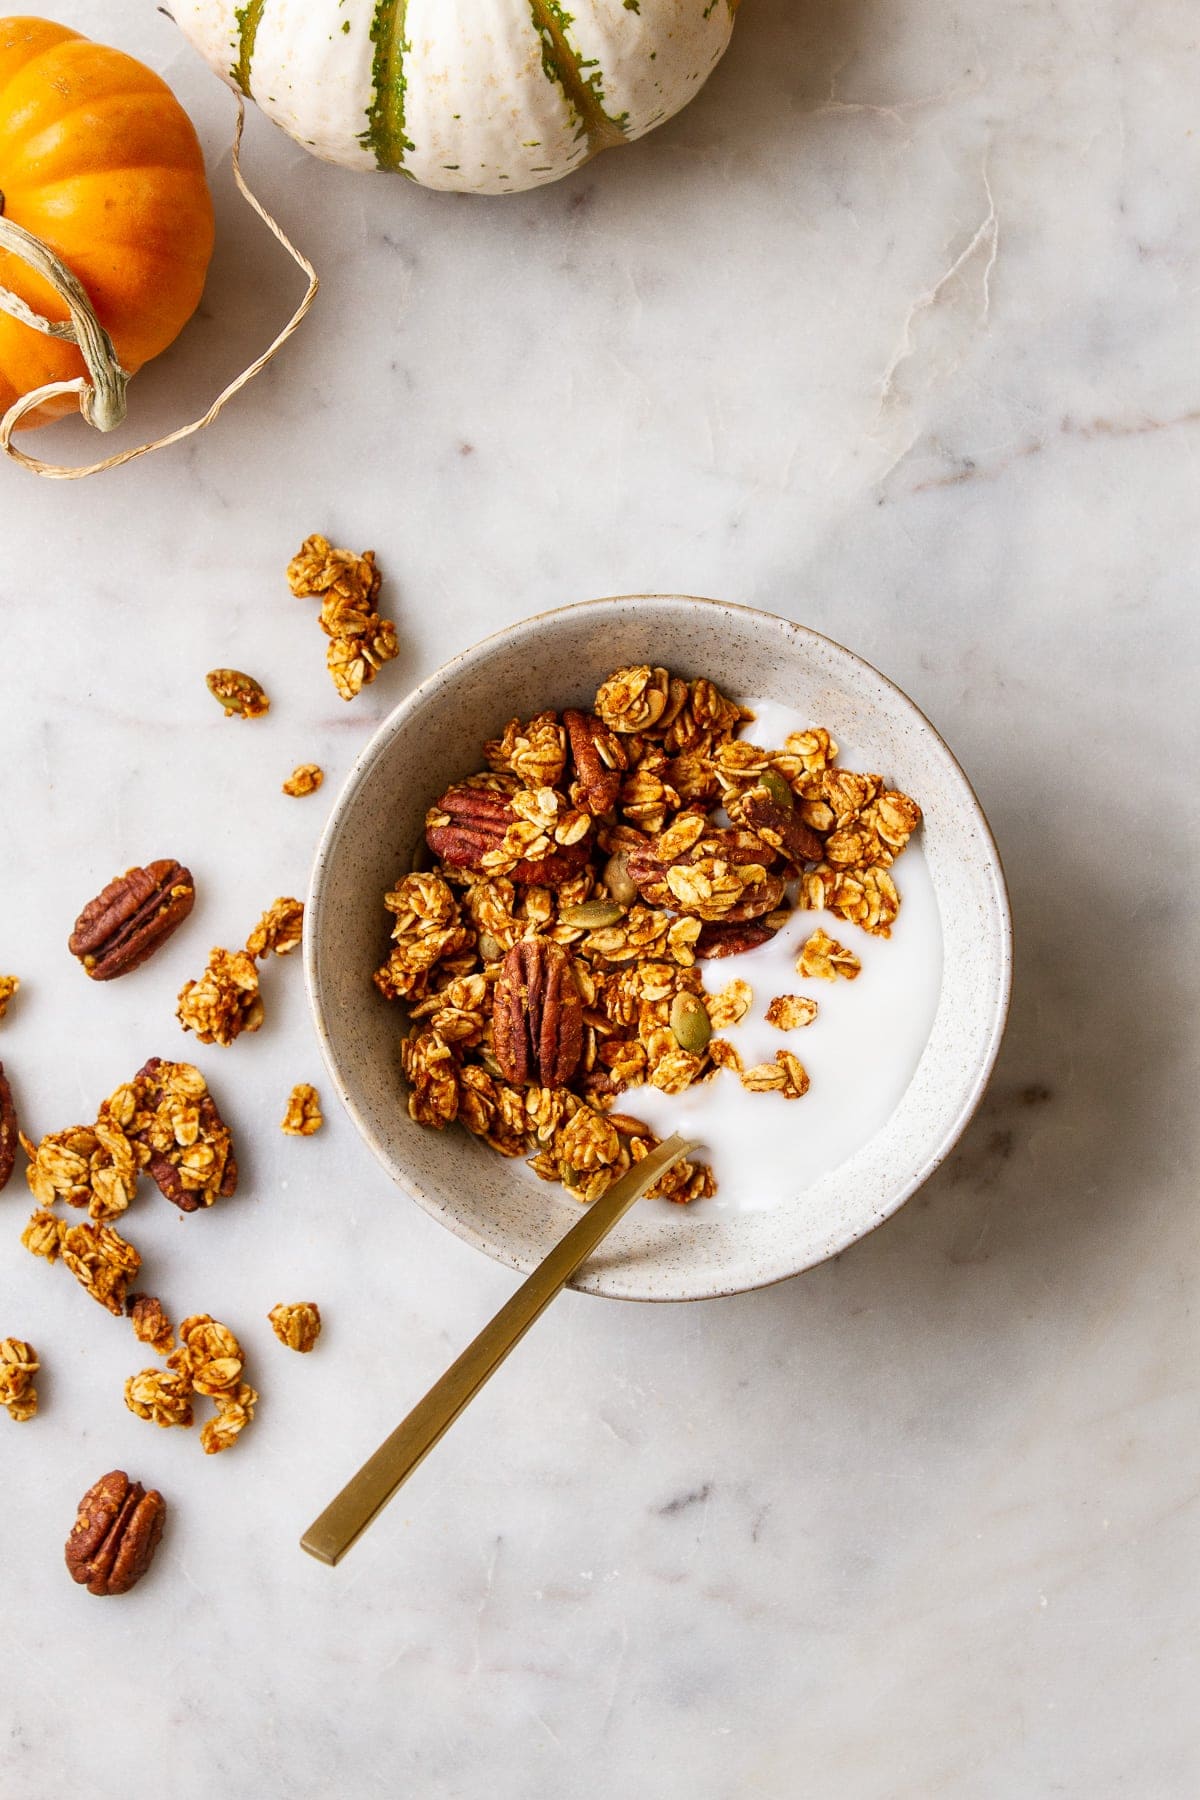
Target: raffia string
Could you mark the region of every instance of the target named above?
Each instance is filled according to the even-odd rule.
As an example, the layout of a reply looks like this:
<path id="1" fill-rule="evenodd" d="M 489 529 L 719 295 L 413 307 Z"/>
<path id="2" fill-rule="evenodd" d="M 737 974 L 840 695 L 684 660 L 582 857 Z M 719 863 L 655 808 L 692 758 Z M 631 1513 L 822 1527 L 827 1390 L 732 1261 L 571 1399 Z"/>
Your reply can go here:
<path id="1" fill-rule="evenodd" d="M 269 363 L 300 326 L 315 298 L 320 284 L 314 267 L 249 189 L 241 171 L 240 152 L 245 116 L 244 101 L 237 95 L 238 112 L 231 156 L 234 179 L 242 196 L 308 278 L 307 290 L 292 316 L 267 349 L 223 389 L 203 416 L 151 442 L 116 453 L 91 465 L 76 467 L 46 463 L 13 446 L 12 434 L 23 416 L 48 400 L 66 393 L 78 393 L 81 414 L 100 430 L 110 429 L 124 417 L 124 391 L 128 376 L 120 366 L 107 333 L 100 326 L 81 284 L 37 240 L 5 220 L 5 246 L 30 263 L 57 289 L 71 310 L 71 323 L 45 320 L 7 290 L 0 288 L 0 308 L 46 334 L 77 343 L 88 364 L 89 375 L 45 385 L 18 398 L 0 421 L 0 451 L 34 473 L 53 480 L 74 480 L 102 472 L 178 442 L 212 424 L 225 405 Z"/>

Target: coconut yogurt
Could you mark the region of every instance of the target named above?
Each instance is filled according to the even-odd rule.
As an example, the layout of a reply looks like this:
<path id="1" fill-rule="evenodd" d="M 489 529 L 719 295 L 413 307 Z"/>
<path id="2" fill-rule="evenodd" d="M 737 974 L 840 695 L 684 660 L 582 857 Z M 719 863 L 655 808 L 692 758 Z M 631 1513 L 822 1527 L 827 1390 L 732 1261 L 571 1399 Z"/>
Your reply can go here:
<path id="1" fill-rule="evenodd" d="M 786 1046 L 799 1057 L 810 1077 L 810 1090 L 799 1100 L 748 1090 L 727 1070 L 674 1096 L 647 1085 L 627 1090 L 617 1101 L 618 1110 L 644 1121 L 663 1137 L 677 1131 L 698 1141 L 718 1180 L 717 1196 L 691 1205 L 689 1215 L 762 1209 L 801 1193 L 852 1156 L 887 1123 L 912 1078 L 933 1024 L 941 983 L 942 941 L 937 901 L 918 829 L 893 867 L 902 907 L 887 940 L 823 911 L 796 910 L 770 942 L 747 953 L 703 962 L 705 988 L 713 994 L 738 977 L 751 986 L 753 1001 L 743 1021 L 719 1032 L 738 1049 L 744 1065 L 773 1061 L 776 1050 Z M 747 701 L 756 718 L 742 734 L 764 747 L 781 745 L 788 733 L 822 722 L 833 730 L 842 767 L 867 770 L 872 764 L 839 736 L 833 720 L 816 721 L 775 703 Z M 819 927 L 854 951 L 863 966 L 855 981 L 800 978 L 794 966 L 802 944 Z M 766 1010 L 775 995 L 805 994 L 818 1001 L 818 1015 L 809 1026 L 784 1033 L 765 1021 Z"/>

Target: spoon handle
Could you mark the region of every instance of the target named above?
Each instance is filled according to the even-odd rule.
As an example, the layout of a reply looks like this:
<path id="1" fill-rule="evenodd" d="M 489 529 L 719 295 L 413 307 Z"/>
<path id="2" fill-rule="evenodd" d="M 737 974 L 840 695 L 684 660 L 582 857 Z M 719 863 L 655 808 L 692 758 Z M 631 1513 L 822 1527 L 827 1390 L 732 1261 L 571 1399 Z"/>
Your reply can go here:
<path id="1" fill-rule="evenodd" d="M 321 1562 L 335 1566 L 474 1397 L 573 1274 L 654 1181 L 696 1146 L 678 1136 L 671 1136 L 637 1164 L 594 1202 L 448 1369 L 304 1533 L 300 1547 Z"/>

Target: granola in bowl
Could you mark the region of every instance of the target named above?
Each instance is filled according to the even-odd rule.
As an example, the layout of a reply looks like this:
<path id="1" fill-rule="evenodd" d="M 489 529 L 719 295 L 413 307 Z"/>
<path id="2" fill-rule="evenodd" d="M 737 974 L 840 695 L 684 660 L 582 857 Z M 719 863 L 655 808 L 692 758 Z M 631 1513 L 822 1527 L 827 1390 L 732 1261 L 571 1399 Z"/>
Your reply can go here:
<path id="1" fill-rule="evenodd" d="M 714 1082 L 737 1081 L 746 1093 L 799 1101 L 811 1090 L 809 1071 L 791 1045 L 747 1066 L 736 1044 L 718 1033 L 743 1019 L 754 999 L 751 983 L 706 984 L 708 967 L 767 946 L 797 913 L 819 909 L 878 940 L 890 937 L 902 903 L 891 869 L 921 821 L 920 805 L 880 776 L 845 768 L 828 728 L 813 724 L 761 743 L 746 735 L 755 714 L 704 677 L 687 680 L 659 666 L 619 668 L 598 686 L 591 709 L 543 710 L 483 743 L 480 770 L 447 786 L 427 811 L 419 865 L 399 877 L 383 898 L 392 923 L 390 954 L 373 976 L 380 993 L 406 1007 L 408 1029 L 399 1049 L 412 1119 L 438 1131 L 457 1122 L 504 1157 L 525 1159 L 536 1174 L 589 1203 L 661 1140 L 652 1123 L 639 1117 L 638 1090 L 672 1097 Z M 820 929 L 811 934 L 794 967 L 800 977 L 857 976 L 859 958 Z M 716 1194 L 717 1180 L 707 1160 L 677 1164 L 649 1193 L 682 1203 Z M 780 996 L 768 1021 L 786 1033 L 811 1024 L 819 1009 L 812 995 Z"/>

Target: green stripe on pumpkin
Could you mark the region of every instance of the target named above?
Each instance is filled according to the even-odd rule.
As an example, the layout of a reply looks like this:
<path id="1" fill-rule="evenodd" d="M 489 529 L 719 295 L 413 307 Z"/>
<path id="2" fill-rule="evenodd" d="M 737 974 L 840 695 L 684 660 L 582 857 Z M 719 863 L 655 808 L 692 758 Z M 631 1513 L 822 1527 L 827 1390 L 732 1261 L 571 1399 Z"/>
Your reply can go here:
<path id="1" fill-rule="evenodd" d="M 375 48 L 372 66 L 372 99 L 367 111 L 367 125 L 359 141 L 374 154 L 379 168 L 408 174 L 402 167 L 404 154 L 416 148 L 405 132 L 406 76 L 403 58 L 411 45 L 403 38 L 407 0 L 379 0 L 372 22 L 370 35 Z"/>
<path id="2" fill-rule="evenodd" d="M 238 31 L 237 43 L 238 51 L 237 59 L 230 71 L 230 76 L 245 96 L 251 97 L 251 65 L 259 26 L 265 6 L 266 0 L 248 0 L 245 5 L 235 10 L 234 16 Z"/>
<path id="3" fill-rule="evenodd" d="M 531 16 L 542 45 L 542 66 L 547 78 L 558 85 L 579 121 L 579 135 L 586 136 L 590 155 L 625 141 L 628 113 L 613 117 L 605 110 L 602 73 L 595 62 L 584 63 L 571 45 L 567 34 L 574 18 L 558 0 L 530 0 Z"/>

